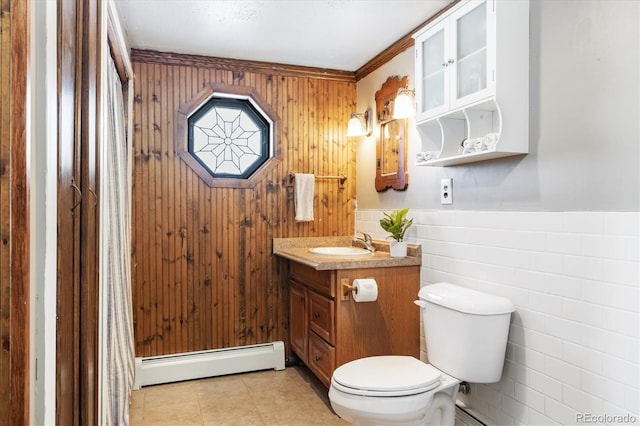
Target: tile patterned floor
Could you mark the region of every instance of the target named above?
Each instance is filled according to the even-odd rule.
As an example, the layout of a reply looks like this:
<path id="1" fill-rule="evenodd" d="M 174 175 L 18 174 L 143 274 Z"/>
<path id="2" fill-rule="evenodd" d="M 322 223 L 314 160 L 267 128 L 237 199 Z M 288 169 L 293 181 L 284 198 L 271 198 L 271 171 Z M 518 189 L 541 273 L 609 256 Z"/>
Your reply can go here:
<path id="1" fill-rule="evenodd" d="M 327 395 L 327 391 L 304 366 L 287 368 L 281 371 L 265 371 L 241 374 L 170 384 L 151 386 L 133 392 L 132 404 L 130 412 L 130 426 L 168 425 L 182 426 L 195 425 L 291 425 L 349 425 L 331 411 Z"/>

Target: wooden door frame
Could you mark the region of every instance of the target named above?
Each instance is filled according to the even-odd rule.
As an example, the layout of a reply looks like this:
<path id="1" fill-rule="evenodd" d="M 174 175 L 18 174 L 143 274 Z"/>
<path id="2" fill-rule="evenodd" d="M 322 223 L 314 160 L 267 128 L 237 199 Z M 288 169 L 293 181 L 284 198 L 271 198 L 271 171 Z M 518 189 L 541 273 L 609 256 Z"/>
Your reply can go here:
<path id="1" fill-rule="evenodd" d="M 2 13 L 1 23 L 3 36 L 2 40 L 0 77 L 3 94 L 9 93 L 8 99 L 3 97 L 0 112 L 2 124 L 2 157 L 0 161 L 0 175 L 3 181 L 8 180 L 8 194 L 2 194 L 3 205 L 0 220 L 2 220 L 1 256 L 2 267 L 9 266 L 4 272 L 0 281 L 2 300 L 0 323 L 1 341 L 0 352 L 0 396 L 4 397 L 0 404 L 0 422 L 6 420 L 8 424 L 28 424 L 30 405 L 30 291 L 29 224 L 29 166 L 30 144 L 27 130 L 30 125 L 30 104 L 28 100 L 30 36 L 30 2 L 18 0 L 2 0 L 0 4 Z"/>

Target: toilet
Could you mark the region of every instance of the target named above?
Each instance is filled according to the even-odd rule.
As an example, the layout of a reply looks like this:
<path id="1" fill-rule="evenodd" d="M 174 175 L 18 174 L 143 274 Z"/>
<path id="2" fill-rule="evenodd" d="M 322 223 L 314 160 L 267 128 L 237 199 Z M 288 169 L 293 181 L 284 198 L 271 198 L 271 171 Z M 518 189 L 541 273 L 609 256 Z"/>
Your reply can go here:
<path id="1" fill-rule="evenodd" d="M 368 357 L 349 362 L 337 368 L 333 374 L 329 391 L 329 397 L 332 408 L 342 418 L 356 425 L 454 425 L 456 397 L 460 382 L 491 383 L 499 381 L 502 374 L 511 314 L 515 308 L 508 299 L 446 283 L 439 283 L 423 287 L 419 292 L 419 300 L 414 302 L 420 307 L 427 344 L 429 365 L 413 357 L 393 355 Z"/>

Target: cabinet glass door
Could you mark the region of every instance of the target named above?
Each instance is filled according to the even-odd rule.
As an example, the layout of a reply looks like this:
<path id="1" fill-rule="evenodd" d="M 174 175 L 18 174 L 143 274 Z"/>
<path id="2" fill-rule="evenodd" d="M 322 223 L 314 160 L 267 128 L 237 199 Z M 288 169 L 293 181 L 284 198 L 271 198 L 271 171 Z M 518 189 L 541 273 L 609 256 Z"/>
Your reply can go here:
<path id="1" fill-rule="evenodd" d="M 418 61 L 421 61 L 420 74 L 420 84 L 422 85 L 418 102 L 418 118 L 426 118 L 444 111 L 448 106 L 448 98 L 449 76 L 447 72 L 447 39 L 448 35 L 447 27 L 443 25 L 438 25 L 423 35 L 420 41 Z"/>
<path id="2" fill-rule="evenodd" d="M 456 49 L 456 90 L 455 101 L 480 92 L 487 88 L 487 8 L 485 2 L 479 3 L 473 2 L 471 10 L 462 10 L 459 16 L 455 19 Z"/>

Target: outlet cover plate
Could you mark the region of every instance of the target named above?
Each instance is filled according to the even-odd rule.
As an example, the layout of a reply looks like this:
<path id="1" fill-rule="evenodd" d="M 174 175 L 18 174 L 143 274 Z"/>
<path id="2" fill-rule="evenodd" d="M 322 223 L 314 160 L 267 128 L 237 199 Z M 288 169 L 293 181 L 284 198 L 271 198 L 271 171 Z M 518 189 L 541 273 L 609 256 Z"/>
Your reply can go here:
<path id="1" fill-rule="evenodd" d="M 441 179 L 440 190 L 440 201 L 442 205 L 453 204 L 453 197 L 452 178 L 445 178 Z"/>

